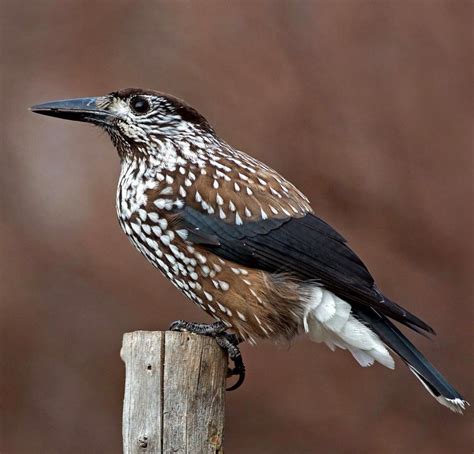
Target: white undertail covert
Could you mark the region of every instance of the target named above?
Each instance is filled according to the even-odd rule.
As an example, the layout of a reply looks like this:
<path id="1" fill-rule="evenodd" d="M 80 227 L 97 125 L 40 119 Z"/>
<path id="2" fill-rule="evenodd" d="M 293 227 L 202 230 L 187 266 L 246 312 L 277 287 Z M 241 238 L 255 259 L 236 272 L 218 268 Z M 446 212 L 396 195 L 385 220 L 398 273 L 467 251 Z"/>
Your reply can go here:
<path id="1" fill-rule="evenodd" d="M 354 317 L 351 312 L 351 306 L 333 293 L 321 287 L 315 286 L 311 291 L 305 310 L 303 323 L 305 331 L 312 340 L 319 343 L 324 342 L 333 352 L 336 347 L 349 350 L 353 356 L 362 367 L 370 366 L 376 361 L 391 369 L 395 366 L 394 361 L 388 350 L 380 338 L 365 325 Z"/>

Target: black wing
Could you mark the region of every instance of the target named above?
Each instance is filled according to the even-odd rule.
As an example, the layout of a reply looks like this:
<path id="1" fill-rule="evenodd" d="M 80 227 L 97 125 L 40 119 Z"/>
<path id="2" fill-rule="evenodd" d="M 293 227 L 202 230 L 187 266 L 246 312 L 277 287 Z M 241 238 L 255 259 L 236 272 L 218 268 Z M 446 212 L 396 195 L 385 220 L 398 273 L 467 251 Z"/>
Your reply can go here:
<path id="1" fill-rule="evenodd" d="M 377 288 L 371 275 L 357 255 L 348 247 L 344 238 L 325 222 L 312 214 L 308 214 L 300 218 L 269 219 L 255 222 L 247 222 L 242 225 L 229 224 L 215 217 L 204 214 L 189 207 L 186 207 L 177 214 L 177 222 L 189 232 L 189 240 L 202 245 L 220 257 L 250 268 L 255 268 L 270 272 L 280 272 L 289 273 L 301 280 L 317 282 L 344 300 L 352 304 L 368 306 L 416 330 L 420 328 L 429 332 L 433 332 L 432 328 L 416 317 L 382 295 Z"/>

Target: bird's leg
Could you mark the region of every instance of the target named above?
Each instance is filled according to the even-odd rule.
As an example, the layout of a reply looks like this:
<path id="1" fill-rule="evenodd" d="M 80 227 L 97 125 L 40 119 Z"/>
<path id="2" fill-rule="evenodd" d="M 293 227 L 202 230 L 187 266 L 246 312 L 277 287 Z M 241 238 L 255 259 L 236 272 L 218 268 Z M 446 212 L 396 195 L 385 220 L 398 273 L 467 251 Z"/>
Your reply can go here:
<path id="1" fill-rule="evenodd" d="M 239 377 L 236 383 L 226 390 L 230 391 L 234 390 L 241 386 L 245 378 L 245 368 L 238 344 L 243 341 L 238 335 L 234 334 L 226 333 L 227 326 L 221 321 L 209 324 L 190 322 L 179 320 L 172 323 L 169 329 L 172 331 L 190 332 L 196 334 L 214 337 L 219 346 L 225 351 L 234 364 L 233 368 L 228 368 L 227 378 L 236 375 Z"/>

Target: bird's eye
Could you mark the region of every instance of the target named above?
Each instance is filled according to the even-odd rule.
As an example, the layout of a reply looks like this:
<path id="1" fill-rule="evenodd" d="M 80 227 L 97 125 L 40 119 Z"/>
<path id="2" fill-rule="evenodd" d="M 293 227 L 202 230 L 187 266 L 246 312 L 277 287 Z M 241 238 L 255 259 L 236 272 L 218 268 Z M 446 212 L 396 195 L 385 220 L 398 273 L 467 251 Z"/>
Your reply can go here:
<path id="1" fill-rule="evenodd" d="M 150 109 L 150 105 L 147 99 L 141 96 L 134 96 L 130 101 L 130 105 L 133 111 L 138 114 L 146 114 Z"/>

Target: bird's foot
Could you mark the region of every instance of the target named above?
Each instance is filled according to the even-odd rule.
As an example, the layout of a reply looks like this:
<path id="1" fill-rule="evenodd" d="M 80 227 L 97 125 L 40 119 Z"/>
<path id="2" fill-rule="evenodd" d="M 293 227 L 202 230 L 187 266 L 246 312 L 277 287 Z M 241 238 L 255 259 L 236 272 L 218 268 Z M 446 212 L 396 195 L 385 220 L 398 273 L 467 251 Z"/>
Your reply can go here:
<path id="1" fill-rule="evenodd" d="M 171 331 L 190 332 L 196 334 L 214 337 L 219 346 L 225 351 L 234 364 L 233 368 L 228 368 L 227 377 L 238 376 L 238 379 L 234 385 L 226 389 L 230 391 L 234 390 L 241 386 L 245 378 L 245 368 L 238 344 L 243 341 L 239 336 L 225 332 L 227 327 L 224 323 L 220 321 L 210 324 L 190 322 L 179 320 L 172 323 L 169 328 Z"/>

